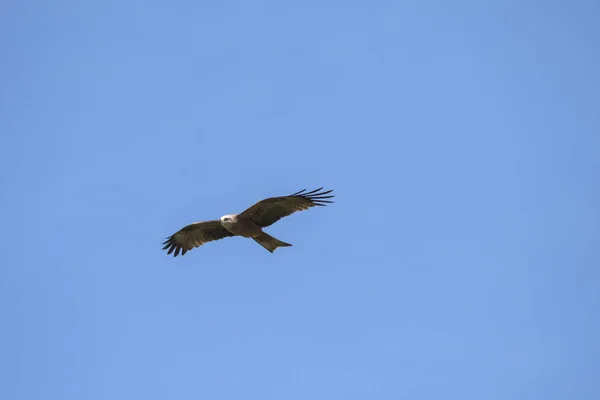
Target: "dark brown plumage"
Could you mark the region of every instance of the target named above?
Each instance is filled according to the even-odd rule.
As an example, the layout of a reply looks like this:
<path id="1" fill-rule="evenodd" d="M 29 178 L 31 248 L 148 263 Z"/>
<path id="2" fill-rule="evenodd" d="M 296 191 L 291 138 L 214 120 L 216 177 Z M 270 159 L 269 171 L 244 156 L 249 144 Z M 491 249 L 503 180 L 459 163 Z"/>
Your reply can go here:
<path id="1" fill-rule="evenodd" d="M 334 202 L 327 199 L 335 197 L 332 195 L 326 195 L 333 191 L 318 192 L 323 188 L 319 188 L 310 192 L 304 193 L 306 189 L 302 190 L 291 195 L 285 196 L 268 198 L 258 202 L 238 215 L 248 218 L 261 227 L 268 227 L 282 218 L 290 215 L 295 212 L 304 210 L 316 206 L 322 206 Z"/>
<path id="2" fill-rule="evenodd" d="M 280 247 L 292 246 L 275 238 L 262 231 L 262 228 L 269 226 L 281 219 L 298 211 L 306 210 L 315 206 L 323 206 L 334 202 L 328 199 L 333 199 L 332 190 L 322 192 L 323 187 L 309 192 L 305 189 L 287 196 L 274 197 L 261 200 L 241 213 L 226 215 L 217 220 L 194 223 L 186 226 L 171 236 L 164 243 L 163 250 L 168 250 L 167 254 L 174 253 L 175 257 L 208 242 L 232 236 L 241 236 L 254 239 L 258 243 L 271 252 Z"/>
<path id="3" fill-rule="evenodd" d="M 236 236 L 222 226 L 219 220 L 211 220 L 213 221 L 198 222 L 188 225 L 169 237 L 164 243 L 163 250 L 168 250 L 167 254 L 171 254 L 175 250 L 174 257 L 178 256 L 181 250 L 181 255 L 185 255 L 187 251 L 211 241 L 219 240 L 227 237 Z"/>

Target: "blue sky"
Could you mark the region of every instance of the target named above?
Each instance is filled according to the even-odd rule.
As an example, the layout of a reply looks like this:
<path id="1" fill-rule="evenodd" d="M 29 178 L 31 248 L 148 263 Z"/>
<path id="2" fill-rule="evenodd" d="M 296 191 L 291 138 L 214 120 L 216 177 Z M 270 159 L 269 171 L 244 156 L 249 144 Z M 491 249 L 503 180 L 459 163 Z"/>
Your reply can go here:
<path id="1" fill-rule="evenodd" d="M 0 185 L 0 316 L 0 399 L 148 399 L 600 399 L 600 297 L 600 143 L 599 6 L 597 2 L 471 1 L 140 2 L 131 0 L 83 2 L 57 0 L 52 2 L 8 1 L 0 12 Z M 295 246 L 269 253 L 252 241 L 236 238 L 211 243 L 174 259 L 160 249 L 163 239 L 188 223 L 238 212 L 262 198 L 323 186 L 335 189 L 336 204 L 296 214 L 267 229 L 269 233 Z"/>

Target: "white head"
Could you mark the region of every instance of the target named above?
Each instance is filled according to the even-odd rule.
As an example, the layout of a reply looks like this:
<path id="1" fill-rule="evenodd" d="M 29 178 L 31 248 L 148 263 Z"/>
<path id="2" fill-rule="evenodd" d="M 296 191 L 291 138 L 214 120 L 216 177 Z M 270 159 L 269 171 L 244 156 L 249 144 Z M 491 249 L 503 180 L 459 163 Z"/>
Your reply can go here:
<path id="1" fill-rule="evenodd" d="M 230 215 L 225 215 L 220 218 L 221 225 L 222 224 L 231 224 L 237 222 L 237 216 L 234 214 L 228 214 Z"/>

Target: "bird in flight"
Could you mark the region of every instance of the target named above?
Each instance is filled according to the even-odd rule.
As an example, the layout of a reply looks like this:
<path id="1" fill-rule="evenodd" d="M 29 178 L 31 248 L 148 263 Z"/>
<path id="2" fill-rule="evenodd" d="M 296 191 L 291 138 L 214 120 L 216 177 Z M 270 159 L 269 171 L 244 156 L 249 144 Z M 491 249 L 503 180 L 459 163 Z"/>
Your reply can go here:
<path id="1" fill-rule="evenodd" d="M 164 243 L 163 251 L 168 249 L 167 255 L 174 252 L 174 258 L 180 254 L 185 255 L 187 251 L 200 246 L 208 242 L 222 239 L 227 237 L 240 236 L 253 239 L 267 250 L 272 253 L 279 247 L 288 247 L 293 245 L 279 240 L 266 233 L 262 229 L 273 224 L 282 218 L 290 215 L 298 211 L 303 211 L 315 206 L 324 206 L 334 201 L 328 200 L 335 196 L 329 194 L 333 190 L 321 191 L 323 187 L 309 192 L 305 189 L 287 196 L 267 198 L 258 202 L 241 213 L 224 215 L 220 219 L 201 222 L 196 222 L 186 226 L 171 236 Z"/>

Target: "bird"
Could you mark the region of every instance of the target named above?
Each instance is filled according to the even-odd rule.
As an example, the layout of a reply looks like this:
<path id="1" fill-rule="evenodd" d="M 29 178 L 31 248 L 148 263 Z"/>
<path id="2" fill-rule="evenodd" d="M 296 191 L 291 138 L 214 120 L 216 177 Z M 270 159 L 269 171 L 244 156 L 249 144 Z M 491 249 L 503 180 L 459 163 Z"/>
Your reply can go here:
<path id="1" fill-rule="evenodd" d="M 218 220 L 212 220 L 192 223 L 184 227 L 169 237 L 164 241 L 162 250 L 168 250 L 167 255 L 172 254 L 176 257 L 181 253 L 182 257 L 187 252 L 206 243 L 229 237 L 239 236 L 252 239 L 272 253 L 279 247 L 291 247 L 291 244 L 281 241 L 263 231 L 263 228 L 268 227 L 283 218 L 296 212 L 306 210 L 315 206 L 325 206 L 333 201 L 329 200 L 335 196 L 330 194 L 333 190 L 322 191 L 323 187 L 308 192 L 304 189 L 290 195 L 266 198 L 258 202 L 239 214 L 228 214 L 223 216 Z"/>

